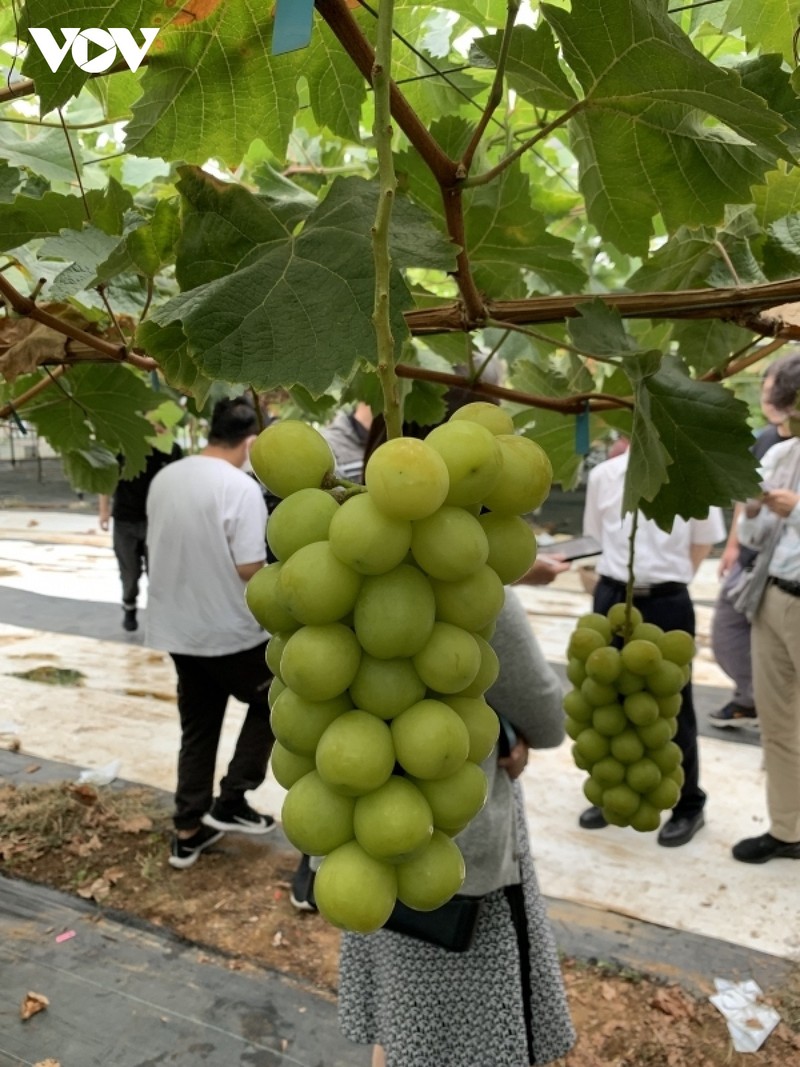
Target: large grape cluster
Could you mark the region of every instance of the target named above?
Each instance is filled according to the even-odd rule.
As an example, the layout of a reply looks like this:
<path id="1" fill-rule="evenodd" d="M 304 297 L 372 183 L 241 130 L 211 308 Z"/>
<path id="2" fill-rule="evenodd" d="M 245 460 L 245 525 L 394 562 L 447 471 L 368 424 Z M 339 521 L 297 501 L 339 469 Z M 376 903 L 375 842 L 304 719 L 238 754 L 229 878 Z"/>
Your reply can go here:
<path id="1" fill-rule="evenodd" d="M 498 736 L 498 719 L 483 697 L 498 675 L 498 659 L 488 641 L 504 601 L 504 585 L 524 575 L 536 556 L 536 540 L 523 514 L 539 506 L 549 491 L 553 470 L 543 450 L 531 440 L 514 435 L 510 417 L 494 405 L 479 403 L 464 407 L 424 439 L 399 437 L 376 448 L 365 469 L 365 486 L 331 490 L 334 461 L 326 440 L 309 425 L 296 421 L 275 422 L 260 434 L 250 454 L 255 475 L 282 500 L 269 519 L 267 537 L 276 559 L 249 581 L 245 595 L 253 615 L 271 634 L 266 658 L 275 677 L 270 690 L 274 777 L 287 791 L 281 817 L 287 837 L 302 852 L 323 858 L 314 884 L 319 911 L 335 925 L 362 933 L 385 924 L 397 900 L 420 910 L 435 909 L 457 892 L 464 880 L 464 859 L 453 839 L 484 806 L 488 784 L 479 763 L 491 753 Z"/>
<path id="2" fill-rule="evenodd" d="M 634 606 L 627 618 L 625 604 L 615 604 L 606 615 L 591 613 L 580 617 L 569 641 L 567 675 L 573 687 L 564 697 L 567 733 L 573 740 L 572 753 L 575 764 L 589 774 L 582 788 L 587 799 L 600 808 L 609 823 L 646 832 L 659 828 L 661 812 L 675 806 L 683 783 L 682 752 L 674 741 L 681 702 L 681 691 L 689 679 L 695 643 L 690 633 L 680 630 L 665 631 L 653 624 L 643 622 L 641 614 Z M 624 635 L 628 635 L 620 648 L 613 643 Z"/>

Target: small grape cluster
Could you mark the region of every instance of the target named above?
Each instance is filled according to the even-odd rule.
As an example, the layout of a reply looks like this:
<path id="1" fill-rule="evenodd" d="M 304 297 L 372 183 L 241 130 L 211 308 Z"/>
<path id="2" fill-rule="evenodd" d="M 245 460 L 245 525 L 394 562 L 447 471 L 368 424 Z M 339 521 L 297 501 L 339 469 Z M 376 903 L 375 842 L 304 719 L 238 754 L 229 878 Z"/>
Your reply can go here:
<path id="1" fill-rule="evenodd" d="M 601 808 L 607 822 L 645 832 L 659 828 L 661 811 L 673 808 L 679 797 L 684 778 L 681 751 L 674 740 L 681 703 L 681 691 L 688 681 L 696 643 L 686 630 L 665 631 L 654 624 L 644 622 L 638 608 L 632 607 L 628 618 L 625 604 L 615 604 L 606 616 L 594 612 L 580 617 L 569 641 L 567 675 L 573 687 L 564 697 L 567 734 L 573 739 L 572 754 L 577 767 L 589 773 L 582 789 L 589 802 Z M 612 643 L 624 633 L 629 635 L 620 648 Z"/>
<path id="2" fill-rule="evenodd" d="M 323 858 L 314 884 L 319 911 L 336 926 L 364 933 L 384 925 L 397 900 L 420 910 L 432 910 L 447 901 L 462 885 L 465 873 L 462 855 L 453 839 L 486 803 L 487 781 L 480 765 L 497 743 L 498 719 L 483 697 L 498 675 L 498 659 L 488 640 L 505 599 L 504 585 L 524 575 L 535 558 L 537 540 L 522 515 L 540 505 L 549 490 L 553 470 L 541 447 L 514 433 L 510 417 L 493 404 L 467 405 L 423 440 L 399 436 L 376 448 L 365 468 L 365 487 L 335 485 L 333 456 L 325 439 L 308 424 L 292 420 L 274 423 L 260 434 L 251 451 L 252 466 L 259 479 L 282 500 L 268 520 L 267 538 L 277 560 L 251 578 L 245 594 L 251 612 L 271 635 L 266 659 L 275 677 L 270 689 L 273 776 L 288 790 L 281 813 L 287 838 L 304 853 Z"/>

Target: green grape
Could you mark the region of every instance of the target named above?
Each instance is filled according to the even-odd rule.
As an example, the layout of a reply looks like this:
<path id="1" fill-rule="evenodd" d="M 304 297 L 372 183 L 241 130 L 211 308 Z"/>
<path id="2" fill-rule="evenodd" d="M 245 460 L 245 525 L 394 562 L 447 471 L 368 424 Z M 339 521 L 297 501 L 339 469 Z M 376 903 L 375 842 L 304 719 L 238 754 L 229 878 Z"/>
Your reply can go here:
<path id="1" fill-rule="evenodd" d="M 602 813 L 608 824 L 620 827 L 627 827 L 631 825 L 630 817 L 622 815 L 615 811 L 615 810 L 604 807 L 602 809 Z"/>
<path id="2" fill-rule="evenodd" d="M 671 737 L 671 731 L 669 722 L 663 718 L 659 717 L 656 721 L 644 726 L 640 726 L 636 727 L 637 734 L 647 749 L 657 749 L 668 742 Z"/>
<path id="3" fill-rule="evenodd" d="M 605 789 L 622 783 L 625 779 L 626 765 L 609 755 L 602 759 L 595 762 L 592 768 L 592 778 Z"/>
<path id="4" fill-rule="evenodd" d="M 380 788 L 356 799 L 353 824 L 356 839 L 363 849 L 375 859 L 396 863 L 409 859 L 430 841 L 434 827 L 432 808 L 423 792 L 411 780 L 393 775 Z"/>
<path id="5" fill-rule="evenodd" d="M 621 656 L 624 667 L 636 674 L 649 675 L 657 669 L 663 661 L 662 655 L 657 645 L 651 641 L 643 640 L 630 640 L 622 649 Z"/>
<path id="6" fill-rule="evenodd" d="M 487 563 L 497 574 L 504 585 L 512 584 L 524 576 L 536 560 L 537 543 L 533 528 L 520 516 L 488 512 L 477 517 L 487 537 L 489 551 Z"/>
<path id="7" fill-rule="evenodd" d="M 563 698 L 562 703 L 565 712 L 578 722 L 587 723 L 591 720 L 594 707 L 584 696 L 581 690 L 576 688 L 566 693 Z"/>
<path id="8" fill-rule="evenodd" d="M 478 423 L 464 420 L 456 420 L 440 425 L 430 432 L 426 438 L 426 444 L 440 454 L 448 470 L 449 488 L 445 502 L 450 505 L 461 506 L 475 504 L 483 501 L 495 486 L 500 475 L 503 462 L 498 438 Z"/>
<path id="9" fill-rule="evenodd" d="M 408 520 L 389 517 L 379 510 L 368 493 L 361 493 L 346 500 L 338 510 L 330 524 L 329 537 L 331 548 L 338 559 L 359 573 L 366 575 L 383 574 L 393 569 L 406 559 L 411 546 L 412 528 Z"/>
<path id="10" fill-rule="evenodd" d="M 585 729 L 587 724 L 579 721 L 568 715 L 565 718 L 565 731 L 568 737 L 574 741 L 575 741 L 582 730 Z M 579 765 L 580 769 L 585 769 Z"/>
<path id="11" fill-rule="evenodd" d="M 599 613 L 592 612 L 583 615 L 579 617 L 576 623 L 576 628 L 587 628 L 596 630 L 603 638 L 605 644 L 610 644 L 613 635 L 611 625 L 607 617 Z"/>
<path id="12" fill-rule="evenodd" d="M 471 684 L 455 695 L 467 697 L 481 697 L 488 691 L 498 678 L 499 672 L 499 661 L 496 653 L 490 644 L 477 633 L 473 633 L 473 637 L 477 643 L 481 654 L 481 661 L 477 675 Z"/>
<path id="13" fill-rule="evenodd" d="M 287 643 L 281 659 L 281 668 L 283 679 L 289 687 L 308 700 L 318 701 L 331 699 L 344 692 L 351 684 L 356 674 L 361 656 L 361 649 L 354 633 L 340 622 L 322 626 L 306 626 L 293 633 Z"/>
<path id="14" fill-rule="evenodd" d="M 339 509 L 339 505 L 329 493 L 317 488 L 307 488 L 298 491 L 279 503 L 269 516 L 267 527 L 267 541 L 277 560 L 286 561 L 297 549 L 314 542 L 326 540 L 332 519 Z"/>
<path id="15" fill-rule="evenodd" d="M 667 696 L 659 697 L 655 698 L 659 708 L 659 712 L 662 717 L 671 720 L 675 718 L 680 711 L 682 704 L 682 697 L 681 692 Z"/>
<path id="16" fill-rule="evenodd" d="M 646 680 L 643 675 L 638 675 L 623 667 L 615 682 L 617 690 L 621 695 L 626 696 L 631 695 L 644 689 L 646 685 Z"/>
<path id="17" fill-rule="evenodd" d="M 604 639 L 597 629 L 590 627 L 579 626 L 571 633 L 567 649 L 568 658 L 580 660 L 585 663 L 591 653 L 607 647 Z"/>
<path id="18" fill-rule="evenodd" d="M 356 841 L 349 841 L 326 856 L 317 871 L 314 887 L 315 901 L 323 917 L 334 926 L 362 934 L 371 933 L 382 927 L 389 918 L 397 900 L 397 875 L 395 866 L 370 857 Z"/>
<path id="19" fill-rule="evenodd" d="M 306 625 L 323 625 L 338 621 L 353 610 L 360 589 L 362 577 L 334 556 L 328 541 L 319 541 L 299 548 L 282 565 L 277 588 L 278 595 L 294 617 Z"/>
<path id="20" fill-rule="evenodd" d="M 245 588 L 245 600 L 248 608 L 256 620 L 268 633 L 293 631 L 299 628 L 301 624 L 289 611 L 279 594 L 278 583 L 283 564 L 274 563 L 260 569 L 249 580 Z"/>
<path id="21" fill-rule="evenodd" d="M 603 794 L 604 790 L 602 786 L 590 776 L 584 782 L 582 787 L 584 795 L 590 804 L 600 807 L 602 806 Z"/>
<path id="22" fill-rule="evenodd" d="M 392 518 L 411 520 L 423 518 L 437 510 L 445 501 L 449 488 L 449 478 L 446 464 L 439 453 L 422 441 L 412 438 L 399 437 L 388 441 L 378 447 L 368 461 L 365 472 L 365 482 L 371 498 L 380 511 Z"/>
<path id="23" fill-rule="evenodd" d="M 626 783 L 636 792 L 641 794 L 649 792 L 659 784 L 662 778 L 662 774 L 656 763 L 645 756 L 641 759 L 627 766 L 625 777 Z"/>
<path id="24" fill-rule="evenodd" d="M 350 697 L 357 708 L 371 713 L 388 721 L 425 696 L 426 686 L 417 673 L 412 660 L 407 658 L 399 659 L 378 659 L 363 652 L 357 673 L 349 689 Z"/>
<path id="25" fill-rule="evenodd" d="M 646 680 L 648 690 L 657 697 L 669 697 L 679 694 L 685 683 L 682 668 L 674 663 L 665 659 L 656 670 L 648 674 Z"/>
<path id="26" fill-rule="evenodd" d="M 569 657 L 565 673 L 567 678 L 573 686 L 579 687 L 586 678 L 585 662 L 575 657 Z"/>
<path id="27" fill-rule="evenodd" d="M 430 806 L 435 827 L 449 834 L 457 832 L 472 820 L 484 806 L 488 793 L 488 785 L 486 775 L 476 763 L 467 760 L 454 774 L 439 780 L 411 779 Z"/>
<path id="28" fill-rule="evenodd" d="M 618 603 L 611 606 L 608 611 L 607 617 L 613 633 L 618 633 L 622 631 L 626 624 L 626 605 L 623 603 Z M 630 624 L 632 629 L 643 622 L 643 617 L 640 610 L 634 606 L 631 606 L 630 613 Z"/>
<path id="29" fill-rule="evenodd" d="M 471 633 L 449 623 L 435 622 L 427 643 L 413 658 L 414 666 L 419 676 L 429 689 L 442 694 L 453 694 L 462 690 L 472 682 L 477 675 L 481 662 L 480 648 Z"/>
<path id="30" fill-rule="evenodd" d="M 465 867 L 463 857 L 455 842 L 439 830 L 434 830 L 431 840 L 416 856 L 396 867 L 397 881 L 397 898 L 407 906 L 422 911 L 433 910 L 443 905 L 461 888 L 465 875 Z"/>
<path id="31" fill-rule="evenodd" d="M 672 809 L 677 802 L 680 796 L 680 789 L 676 782 L 665 776 L 656 787 L 645 795 L 644 799 L 654 807 L 660 810 L 665 810 Z"/>
<path id="32" fill-rule="evenodd" d="M 286 687 L 282 679 L 276 675 L 271 681 L 268 692 L 268 703 L 270 711 L 280 694 Z"/>
<path id="33" fill-rule="evenodd" d="M 511 434 L 496 436 L 496 440 L 500 446 L 502 458 L 501 471 L 493 489 L 483 499 L 484 506 L 493 512 L 522 515 L 535 510 L 544 502 L 550 490 L 553 474 L 551 462 L 542 447 L 527 437 Z"/>
<path id="34" fill-rule="evenodd" d="M 343 713 L 352 709 L 352 704 L 348 695 L 344 693 L 329 700 L 319 701 L 308 701 L 288 687 L 281 692 L 275 703 L 270 714 L 270 723 L 274 735 L 286 749 L 295 754 L 313 757 L 320 738 L 329 725 Z"/>
<path id="35" fill-rule="evenodd" d="M 603 803 L 602 807 L 604 814 L 608 811 L 627 820 L 631 818 L 640 806 L 640 795 L 625 783 L 608 788 L 603 795 Z"/>
<path id="36" fill-rule="evenodd" d="M 645 800 L 642 800 L 637 810 L 631 817 L 630 824 L 633 829 L 639 832 L 650 832 L 659 829 L 660 823 L 660 810 Z"/>
<path id="37" fill-rule="evenodd" d="M 473 632 L 479 632 L 495 620 L 503 606 L 505 598 L 505 589 L 497 574 L 489 567 L 484 565 L 472 575 L 459 581 L 447 582 L 431 579 L 431 586 L 435 598 L 436 618 L 440 621 L 447 622 Z"/>
<path id="38" fill-rule="evenodd" d="M 360 796 L 379 788 L 391 775 L 395 762 L 395 753 L 389 726 L 377 717 L 359 709 L 340 714 L 322 734 L 316 749 L 316 766 L 322 780 L 336 792 L 348 796 Z"/>
<path id="39" fill-rule="evenodd" d="M 325 438 L 310 425 L 298 420 L 275 421 L 259 434 L 252 446 L 249 456 L 253 470 L 259 480 L 276 496 L 283 499 L 302 489 L 321 487 L 325 478 L 331 476 L 335 467 L 334 456 Z"/>
<path id="40" fill-rule="evenodd" d="M 272 633 L 268 642 L 266 652 L 266 665 L 274 676 L 280 676 L 280 662 L 285 645 L 289 638 L 290 634 L 286 633 Z"/>
<path id="41" fill-rule="evenodd" d="M 685 781 L 685 773 L 682 765 L 678 765 L 674 769 L 664 776 L 665 777 L 675 782 L 681 790 Z"/>
<path id="42" fill-rule="evenodd" d="M 628 727 L 628 720 L 622 707 L 619 703 L 615 703 L 595 708 L 592 715 L 592 725 L 595 730 L 606 737 L 612 737 L 621 733 Z"/>
<path id="43" fill-rule="evenodd" d="M 631 635 L 631 640 L 648 640 L 658 645 L 664 634 L 664 630 L 655 624 L 647 622 L 641 622 L 635 626 Z"/>
<path id="44" fill-rule="evenodd" d="M 600 683 L 607 684 L 615 682 L 622 669 L 622 662 L 619 649 L 607 646 L 595 649 L 586 657 L 585 666 L 587 676 Z"/>
<path id="45" fill-rule="evenodd" d="M 412 525 L 411 552 L 416 562 L 431 577 L 447 581 L 461 580 L 474 573 L 486 563 L 489 552 L 488 540 L 479 521 L 461 508 L 445 506 L 426 518 L 415 521 Z"/>
<path id="46" fill-rule="evenodd" d="M 446 777 L 454 773 L 467 759 L 470 747 L 470 738 L 466 724 L 453 709 L 441 701 L 430 699 L 425 699 L 407 709 L 391 722 L 391 733 L 398 762 L 409 775 L 416 778 L 432 779 Z"/>
<path id="47" fill-rule="evenodd" d="M 585 771 L 590 772 L 592 768 L 592 763 L 583 756 L 579 750 L 576 743 L 573 743 L 571 747 L 571 753 L 574 764 L 579 769 Z"/>
<path id="48" fill-rule="evenodd" d="M 354 837 L 354 818 L 355 802 L 354 798 L 342 795 L 329 788 L 317 772 L 313 771 L 293 783 L 283 801 L 281 816 L 282 827 L 288 839 L 297 849 L 309 855 L 321 856 L 329 853 Z"/>
<path id="49" fill-rule="evenodd" d="M 642 758 L 644 754 L 644 746 L 638 735 L 634 729 L 630 728 L 612 738 L 610 743 L 611 753 L 616 759 L 625 764 L 631 764 Z"/>
<path id="50" fill-rule="evenodd" d="M 499 733 L 499 720 L 493 709 L 481 698 L 457 695 L 444 697 L 443 701 L 461 718 L 467 728 L 469 740 L 468 758 L 471 762 L 479 763 L 491 753 L 498 739 Z"/>
<path id="51" fill-rule="evenodd" d="M 680 766 L 682 759 L 682 752 L 678 745 L 671 741 L 667 741 L 657 748 L 652 748 L 648 753 L 649 758 L 656 764 L 661 772 L 663 776 L 669 775 L 676 767 Z"/>
<path id="52" fill-rule="evenodd" d="M 364 577 L 354 611 L 354 628 L 360 644 L 369 655 L 379 659 L 411 658 L 424 647 L 433 631 L 436 609 L 434 594 L 428 579 L 412 565 L 402 564 L 386 574 Z"/>
<path id="53" fill-rule="evenodd" d="M 464 420 L 477 423 L 483 426 L 496 436 L 513 434 L 514 430 L 513 420 L 510 414 L 498 405 L 483 401 L 479 401 L 464 405 L 456 410 L 450 417 L 450 422 Z"/>
<path id="54" fill-rule="evenodd" d="M 658 643 L 664 658 L 681 666 L 689 665 L 695 654 L 696 649 L 695 640 L 688 632 L 681 630 L 672 630 L 663 634 Z"/>
<path id="55" fill-rule="evenodd" d="M 599 683 L 592 679 L 587 677 L 580 687 L 580 691 L 585 700 L 594 708 L 614 703 L 617 697 L 617 693 L 614 685 Z"/>
<path id="56" fill-rule="evenodd" d="M 270 762 L 273 778 L 286 790 L 290 789 L 299 779 L 315 770 L 315 762 L 313 757 L 295 755 L 277 741 L 273 745 L 270 756 Z"/>
<path id="57" fill-rule="evenodd" d="M 592 727 L 587 727 L 575 738 L 575 743 L 581 755 L 592 765 L 603 759 L 609 754 L 610 746 L 609 739 L 600 733 Z"/>
<path id="58" fill-rule="evenodd" d="M 655 723 L 659 716 L 659 707 L 654 697 L 649 693 L 641 691 L 626 696 L 623 703 L 624 710 L 627 717 L 633 725 L 644 727 Z"/>

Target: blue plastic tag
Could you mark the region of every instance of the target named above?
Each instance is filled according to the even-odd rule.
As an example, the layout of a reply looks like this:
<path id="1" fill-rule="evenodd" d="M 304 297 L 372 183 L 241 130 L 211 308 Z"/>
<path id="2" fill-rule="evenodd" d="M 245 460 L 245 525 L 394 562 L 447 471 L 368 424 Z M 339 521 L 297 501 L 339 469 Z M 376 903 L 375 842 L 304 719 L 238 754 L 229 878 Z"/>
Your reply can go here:
<path id="1" fill-rule="evenodd" d="M 274 56 L 307 47 L 310 43 L 313 25 L 314 0 L 277 0 L 271 51 Z"/>
<path id="2" fill-rule="evenodd" d="M 576 415 L 575 432 L 575 450 L 577 455 L 587 455 L 590 451 L 590 423 L 588 403 L 583 411 Z"/>

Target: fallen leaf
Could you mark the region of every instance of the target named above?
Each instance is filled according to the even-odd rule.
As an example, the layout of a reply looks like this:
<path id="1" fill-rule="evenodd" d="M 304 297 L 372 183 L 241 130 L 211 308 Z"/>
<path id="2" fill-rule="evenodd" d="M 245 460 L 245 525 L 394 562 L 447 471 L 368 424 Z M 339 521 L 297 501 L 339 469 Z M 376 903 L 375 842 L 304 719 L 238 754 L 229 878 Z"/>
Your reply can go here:
<path id="1" fill-rule="evenodd" d="M 103 878 L 113 885 L 122 879 L 126 873 L 125 869 L 121 867 L 113 867 L 106 869 L 103 873 Z"/>
<path id="2" fill-rule="evenodd" d="M 90 885 L 86 885 L 78 888 L 78 895 L 85 899 L 93 899 L 99 903 L 109 895 L 111 887 L 108 881 L 104 878 L 100 877 L 95 879 Z"/>
<path id="3" fill-rule="evenodd" d="M 277 947 L 282 946 L 284 939 L 283 935 L 281 931 L 277 931 L 272 939 L 272 946 Z"/>
<path id="4" fill-rule="evenodd" d="M 19 1013 L 21 1021 L 26 1021 L 36 1014 L 45 1010 L 49 1005 L 49 999 L 43 995 L 29 990 L 22 1000 Z"/>
<path id="5" fill-rule="evenodd" d="M 68 792 L 78 801 L 87 806 L 92 806 L 96 804 L 98 800 L 98 794 L 95 788 L 87 784 L 75 784 L 70 786 Z"/>
<path id="6" fill-rule="evenodd" d="M 28 774 L 34 773 L 41 769 L 41 764 L 30 764 L 24 768 L 24 772 Z"/>
<path id="7" fill-rule="evenodd" d="M 118 822 L 119 831 L 126 833 L 138 833 L 151 830 L 153 829 L 153 823 L 151 819 L 144 815 L 136 815 Z"/>

